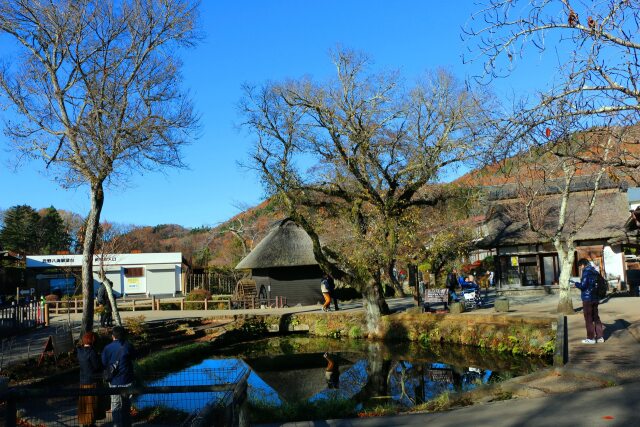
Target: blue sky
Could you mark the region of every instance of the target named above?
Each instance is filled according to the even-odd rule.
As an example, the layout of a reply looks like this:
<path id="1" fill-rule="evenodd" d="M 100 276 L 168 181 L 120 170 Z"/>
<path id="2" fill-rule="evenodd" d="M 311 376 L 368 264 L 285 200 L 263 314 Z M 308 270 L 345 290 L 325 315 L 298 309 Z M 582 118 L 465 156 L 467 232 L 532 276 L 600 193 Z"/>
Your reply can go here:
<path id="1" fill-rule="evenodd" d="M 202 5 L 202 28 L 206 37 L 196 48 L 183 53 L 185 88 L 192 94 L 196 108 L 201 117 L 201 137 L 184 151 L 184 161 L 190 168 L 186 170 L 167 169 L 163 172 L 133 176 L 125 185 L 107 188 L 102 219 L 125 224 L 148 225 L 174 223 L 189 227 L 219 224 L 239 212 L 238 206 L 255 205 L 265 197 L 256 173 L 239 167 L 238 162 L 245 161 L 251 145 L 251 136 L 236 127 L 239 121 L 236 107 L 241 95 L 240 85 L 309 75 L 322 81 L 333 72 L 327 53 L 338 45 L 367 52 L 380 69 L 398 69 L 409 82 L 428 70 L 444 66 L 462 79 L 478 72 L 481 64 L 463 65 L 461 57 L 467 43 L 462 40 L 460 27 L 466 23 L 475 7 L 472 1 L 421 1 L 331 0 L 317 1 L 273 0 L 215 1 L 205 0 Z M 37 209 L 50 206 L 87 215 L 89 208 L 88 189 L 66 190 L 59 187 L 43 173 L 43 163 L 28 162 L 15 169 L 12 165 L 17 153 L 7 151 L 8 141 L 0 134 L 0 210 L 25 203 Z M 550 73 L 532 66 L 510 79 L 497 82 L 494 89 L 501 95 L 530 91 Z M 0 39 L 0 52 L 7 50 L 6 39 Z M 0 118 L 7 113 L 0 108 Z"/>

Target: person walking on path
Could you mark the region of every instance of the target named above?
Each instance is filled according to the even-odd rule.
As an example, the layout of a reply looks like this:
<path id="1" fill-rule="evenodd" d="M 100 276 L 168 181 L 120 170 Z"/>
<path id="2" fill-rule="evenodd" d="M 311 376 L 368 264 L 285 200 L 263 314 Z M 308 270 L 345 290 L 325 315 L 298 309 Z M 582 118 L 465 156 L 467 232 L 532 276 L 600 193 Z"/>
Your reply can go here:
<path id="1" fill-rule="evenodd" d="M 102 310 L 100 314 L 100 323 L 102 327 L 111 327 L 113 323 L 112 308 L 107 294 L 106 285 L 102 282 L 98 291 L 97 298 L 97 302 L 102 306 Z"/>
<path id="2" fill-rule="evenodd" d="M 321 282 L 321 291 L 324 298 L 324 303 L 321 309 L 326 312 L 330 311 L 331 295 L 331 291 L 330 287 L 331 285 L 329 280 L 330 276 L 325 274 Z"/>
<path id="3" fill-rule="evenodd" d="M 115 326 L 112 331 L 112 342 L 104 348 L 102 355 L 102 362 L 107 370 L 111 365 L 115 366 L 115 373 L 109 382 L 110 388 L 123 388 L 132 386 L 134 380 L 133 365 L 133 361 L 135 358 L 135 351 L 133 345 L 126 340 L 126 330 L 120 326 Z M 115 394 L 111 396 L 111 407 L 114 427 L 130 427 L 130 400 L 128 396 L 121 394 Z"/>
<path id="4" fill-rule="evenodd" d="M 603 326 L 600 320 L 598 311 L 599 301 L 597 293 L 597 278 L 599 273 L 588 259 L 583 258 L 578 261 L 578 266 L 582 268 L 581 281 L 574 284 L 581 290 L 581 297 L 587 335 L 586 339 L 581 341 L 585 344 L 594 344 L 604 342 L 603 333 Z"/>
<path id="5" fill-rule="evenodd" d="M 96 389 L 102 370 L 102 363 L 94 347 L 96 336 L 93 332 L 86 332 L 82 338 L 82 346 L 77 349 L 77 358 L 79 363 L 80 373 L 79 383 L 81 389 Z M 78 421 L 81 426 L 95 426 L 96 420 L 105 418 L 104 408 L 99 405 L 99 396 L 93 395 L 80 395 L 78 402 Z"/>
<path id="6" fill-rule="evenodd" d="M 458 286 L 458 278 L 457 269 L 453 268 L 451 272 L 447 275 L 446 284 L 448 291 L 448 302 L 447 306 L 454 302 L 459 302 L 459 298 L 457 294 L 456 295 L 456 290 Z"/>
<path id="7" fill-rule="evenodd" d="M 339 309 L 338 305 L 338 301 L 336 297 L 336 293 L 335 282 L 332 276 L 331 275 L 327 275 L 327 288 L 329 291 L 329 295 L 334 304 L 334 308 L 337 312 Z"/>

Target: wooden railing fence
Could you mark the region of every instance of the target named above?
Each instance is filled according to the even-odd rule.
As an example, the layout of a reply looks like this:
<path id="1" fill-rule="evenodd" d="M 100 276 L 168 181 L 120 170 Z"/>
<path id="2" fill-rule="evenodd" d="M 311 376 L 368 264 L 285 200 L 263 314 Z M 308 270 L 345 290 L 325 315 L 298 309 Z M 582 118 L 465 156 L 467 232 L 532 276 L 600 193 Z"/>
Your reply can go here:
<path id="1" fill-rule="evenodd" d="M 185 292 L 189 293 L 196 289 L 204 289 L 208 291 L 213 295 L 220 295 L 233 294 L 238 278 L 232 275 L 221 274 L 217 273 L 192 273 L 186 276 L 186 287 Z"/>

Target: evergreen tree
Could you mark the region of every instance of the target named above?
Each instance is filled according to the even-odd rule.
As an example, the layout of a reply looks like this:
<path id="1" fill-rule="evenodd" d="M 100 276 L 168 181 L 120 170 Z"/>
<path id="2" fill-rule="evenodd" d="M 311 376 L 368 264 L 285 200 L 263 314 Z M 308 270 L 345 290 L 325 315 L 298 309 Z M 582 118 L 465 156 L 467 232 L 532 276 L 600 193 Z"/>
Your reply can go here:
<path id="1" fill-rule="evenodd" d="M 40 250 L 42 254 L 54 254 L 59 251 L 68 251 L 71 243 L 71 237 L 66 229 L 65 224 L 61 216 L 55 208 L 52 206 L 41 212 L 40 227 L 40 246 Z"/>
<path id="2" fill-rule="evenodd" d="M 31 207 L 27 205 L 19 205 L 10 208 L 4 212 L 4 222 L 3 226 L 0 230 L 0 241 L 3 248 L 25 254 L 30 254 L 37 253 L 39 248 L 38 228 L 39 228 L 40 217 L 36 211 Z"/>

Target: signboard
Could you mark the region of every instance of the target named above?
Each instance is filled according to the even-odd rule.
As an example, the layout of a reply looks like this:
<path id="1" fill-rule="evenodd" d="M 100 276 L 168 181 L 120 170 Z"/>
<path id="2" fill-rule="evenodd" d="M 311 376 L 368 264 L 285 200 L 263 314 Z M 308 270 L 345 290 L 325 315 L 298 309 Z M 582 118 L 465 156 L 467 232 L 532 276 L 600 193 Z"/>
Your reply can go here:
<path id="1" fill-rule="evenodd" d="M 146 277 L 124 277 L 124 293 L 127 294 L 146 293 Z"/>
<path id="2" fill-rule="evenodd" d="M 453 383 L 453 373 L 451 369 L 427 369 L 427 376 L 429 380 L 434 382 Z"/>
<path id="3" fill-rule="evenodd" d="M 182 254 L 178 252 L 174 253 L 150 253 L 128 254 L 96 254 L 93 258 L 93 265 L 98 266 L 102 263 L 106 265 L 165 264 L 180 264 L 182 261 Z M 31 255 L 26 257 L 26 268 L 61 267 L 81 267 L 83 258 L 82 255 Z"/>
<path id="4" fill-rule="evenodd" d="M 514 267 L 518 267 L 518 258 L 517 256 L 513 256 L 511 257 L 510 258 L 511 266 Z"/>

